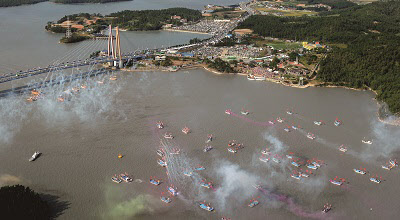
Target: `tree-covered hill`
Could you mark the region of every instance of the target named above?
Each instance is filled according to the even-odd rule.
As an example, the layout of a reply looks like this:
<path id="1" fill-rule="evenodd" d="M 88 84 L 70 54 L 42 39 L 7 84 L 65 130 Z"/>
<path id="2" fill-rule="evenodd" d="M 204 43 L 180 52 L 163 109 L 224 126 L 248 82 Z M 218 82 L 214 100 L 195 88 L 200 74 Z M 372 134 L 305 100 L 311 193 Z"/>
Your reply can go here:
<path id="1" fill-rule="evenodd" d="M 388 1 L 384 2 L 375 2 L 367 5 L 357 6 L 325 12 L 316 17 L 281 17 L 257 15 L 250 18 L 240 24 L 238 28 L 252 28 L 257 35 L 308 41 L 321 41 L 326 43 L 347 45 L 345 47 L 333 47 L 326 58 L 321 64 L 320 70 L 317 75 L 317 79 L 337 85 L 342 85 L 357 88 L 369 87 L 376 91 L 378 99 L 386 102 L 392 112 L 396 113 L 400 112 L 400 1 Z"/>

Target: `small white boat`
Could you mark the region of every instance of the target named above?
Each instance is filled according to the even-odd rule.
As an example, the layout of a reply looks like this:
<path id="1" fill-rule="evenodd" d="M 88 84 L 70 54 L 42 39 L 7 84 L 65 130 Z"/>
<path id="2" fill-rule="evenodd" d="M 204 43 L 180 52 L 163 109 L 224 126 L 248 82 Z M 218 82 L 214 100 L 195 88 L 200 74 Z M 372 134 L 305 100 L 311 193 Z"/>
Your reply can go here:
<path id="1" fill-rule="evenodd" d="M 160 149 L 158 151 L 157 149 L 157 153 L 160 157 L 164 157 L 165 156 L 164 152 Z"/>
<path id="2" fill-rule="evenodd" d="M 321 121 L 314 121 L 314 124 L 319 126 L 323 124 L 322 123 Z"/>
<path id="3" fill-rule="evenodd" d="M 268 162 L 269 160 L 269 158 L 261 156 L 260 158 L 259 156 L 259 160 L 263 162 Z"/>
<path id="4" fill-rule="evenodd" d="M 111 177 L 111 180 L 116 183 L 120 183 L 123 181 L 120 179 L 115 175 L 116 176 Z"/>
<path id="5" fill-rule="evenodd" d="M 294 113 L 292 111 L 288 111 L 286 112 L 288 115 L 292 115 Z"/>
<path id="6" fill-rule="evenodd" d="M 230 114 L 233 112 L 229 109 L 226 109 L 228 110 L 225 110 L 225 114 L 231 115 Z"/>
<path id="7" fill-rule="evenodd" d="M 270 153 L 268 149 L 264 149 L 266 150 L 262 150 L 261 153 L 264 155 L 269 155 Z"/>
<path id="8" fill-rule="evenodd" d="M 237 150 L 233 148 L 229 147 L 228 150 L 229 152 L 233 153 L 237 153 Z"/>
<path id="9" fill-rule="evenodd" d="M 343 182 L 334 180 L 330 179 L 332 180 L 329 180 L 332 184 L 340 186 L 344 183 Z"/>
<path id="10" fill-rule="evenodd" d="M 213 139 L 213 138 L 212 134 L 209 134 L 207 138 L 206 144 L 207 143 L 208 143 L 212 141 Z"/>
<path id="11" fill-rule="evenodd" d="M 186 134 L 190 133 L 190 129 L 188 127 L 184 127 L 182 130 L 183 133 Z"/>
<path id="12" fill-rule="evenodd" d="M 178 194 L 177 189 L 171 186 L 167 188 L 168 192 L 173 196 L 179 195 Z"/>
<path id="13" fill-rule="evenodd" d="M 270 120 L 271 121 L 268 121 L 269 124 L 274 125 L 275 123 L 274 122 Z"/>
<path id="14" fill-rule="evenodd" d="M 308 139 L 314 140 L 315 138 L 314 134 L 310 133 L 307 134 L 307 138 L 310 138 Z"/>
<path id="15" fill-rule="evenodd" d="M 41 152 L 37 151 L 35 152 L 34 153 L 29 160 L 31 162 L 36 160 L 41 154 Z"/>
<path id="16" fill-rule="evenodd" d="M 165 160 L 158 159 L 157 163 L 161 166 L 163 167 L 167 167 L 167 162 L 163 161 Z"/>
<path id="17" fill-rule="evenodd" d="M 378 183 L 378 184 L 381 183 L 381 180 L 378 179 L 374 177 L 371 177 L 370 180 L 371 182 Z"/>
<path id="18" fill-rule="evenodd" d="M 277 117 L 277 122 L 282 123 L 283 123 L 284 120 L 283 119 L 279 117 L 278 119 Z"/>
<path id="19" fill-rule="evenodd" d="M 291 173 L 291 177 L 295 179 L 300 180 L 301 178 L 302 177 L 298 174 L 293 173 L 292 175 Z"/>
<path id="20" fill-rule="evenodd" d="M 247 77 L 248 80 L 256 80 L 253 74 L 248 74 Z"/>
<path id="21" fill-rule="evenodd" d="M 372 141 L 370 140 L 364 140 L 363 138 L 362 143 L 371 145 L 372 143 Z"/>
<path id="22" fill-rule="evenodd" d="M 290 132 L 290 129 L 288 128 L 284 128 L 284 131 L 289 132 Z"/>
<path id="23" fill-rule="evenodd" d="M 244 110 L 242 110 L 241 113 L 243 115 L 248 115 L 250 113 L 248 111 Z"/>
<path id="24" fill-rule="evenodd" d="M 292 128 L 295 130 L 299 129 L 298 128 L 297 126 L 293 125 L 292 124 Z"/>
<path id="25" fill-rule="evenodd" d="M 259 201 L 258 200 L 255 200 L 251 201 L 252 202 L 248 205 L 251 209 L 252 208 L 258 205 L 259 203 Z"/>
<path id="26" fill-rule="evenodd" d="M 300 164 L 295 161 L 292 161 L 291 164 L 296 167 L 300 167 Z"/>
<path id="27" fill-rule="evenodd" d="M 164 138 L 169 139 L 173 139 L 174 138 L 171 133 L 166 133 L 165 135 L 164 133 Z"/>
<path id="28" fill-rule="evenodd" d="M 365 175 L 366 173 L 366 171 L 361 170 L 357 169 L 353 169 L 354 172 L 358 174 Z"/>
<path id="29" fill-rule="evenodd" d="M 125 181 L 126 182 L 131 182 L 134 180 L 127 175 L 129 174 L 124 173 L 126 174 L 120 174 L 120 176 L 119 176 L 121 180 Z"/>
<path id="30" fill-rule="evenodd" d="M 342 145 L 339 147 L 339 151 L 343 152 L 343 153 L 347 152 L 347 148 Z"/>
<path id="31" fill-rule="evenodd" d="M 339 126 L 343 123 L 339 120 L 337 118 L 334 122 L 335 127 L 336 126 Z"/>
<path id="32" fill-rule="evenodd" d="M 200 205 L 200 209 L 201 208 L 205 210 L 210 211 L 210 212 L 214 210 L 214 208 L 209 204 L 204 203 L 200 203 L 199 207 Z"/>

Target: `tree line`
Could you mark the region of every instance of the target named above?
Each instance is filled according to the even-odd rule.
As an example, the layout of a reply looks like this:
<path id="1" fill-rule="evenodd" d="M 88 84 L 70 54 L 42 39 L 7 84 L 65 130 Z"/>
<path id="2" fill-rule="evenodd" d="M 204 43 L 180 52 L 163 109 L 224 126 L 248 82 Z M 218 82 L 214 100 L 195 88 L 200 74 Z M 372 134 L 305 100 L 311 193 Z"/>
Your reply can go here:
<path id="1" fill-rule="evenodd" d="M 240 24 L 238 28 L 251 28 L 257 35 L 306 41 L 320 41 L 333 45 L 325 60 L 321 62 L 317 78 L 331 84 L 362 88 L 368 87 L 376 91 L 378 100 L 384 101 L 389 105 L 389 109 L 394 113 L 400 113 L 400 1 L 388 1 L 386 2 L 376 2 L 365 5 L 357 5 L 342 9 L 333 10 L 329 12 L 323 12 L 317 17 L 283 17 L 256 15 L 251 17 Z M 347 47 L 334 47 L 338 44 L 343 44 Z"/>

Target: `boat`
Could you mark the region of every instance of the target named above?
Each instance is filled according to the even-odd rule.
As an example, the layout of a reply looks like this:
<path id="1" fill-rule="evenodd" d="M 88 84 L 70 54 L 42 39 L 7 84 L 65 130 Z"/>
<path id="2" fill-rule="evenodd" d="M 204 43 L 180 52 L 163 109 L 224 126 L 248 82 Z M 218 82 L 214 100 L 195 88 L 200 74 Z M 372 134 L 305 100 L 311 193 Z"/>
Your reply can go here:
<path id="1" fill-rule="evenodd" d="M 164 136 L 164 138 L 169 139 L 173 139 L 174 138 L 171 133 L 165 133 Z"/>
<path id="2" fill-rule="evenodd" d="M 205 152 L 207 152 L 213 149 L 214 148 L 210 145 L 206 146 L 203 150 Z"/>
<path id="3" fill-rule="evenodd" d="M 343 182 L 334 180 L 335 179 L 331 180 L 333 179 L 328 180 L 333 184 L 336 185 L 340 186 L 344 183 Z"/>
<path id="4" fill-rule="evenodd" d="M 392 166 L 390 165 L 382 165 L 382 168 L 387 170 L 391 170 L 392 168 Z"/>
<path id="5" fill-rule="evenodd" d="M 274 157 L 273 156 L 272 161 L 274 161 L 276 163 L 280 163 L 281 162 L 278 158 Z"/>
<path id="6" fill-rule="evenodd" d="M 260 74 L 255 74 L 254 77 L 255 80 L 260 81 L 265 81 L 266 79 L 266 77 L 264 75 Z"/>
<path id="7" fill-rule="evenodd" d="M 160 180 L 150 179 L 150 183 L 157 186 L 161 184 L 161 181 Z"/>
<path id="8" fill-rule="evenodd" d="M 232 147 L 236 145 L 235 141 L 231 141 L 228 143 L 228 147 Z"/>
<path id="9" fill-rule="evenodd" d="M 171 199 L 167 197 L 161 196 L 161 201 L 165 202 L 166 203 L 170 203 L 171 201 Z"/>
<path id="10" fill-rule="evenodd" d="M 266 150 L 262 150 L 261 153 L 264 155 L 269 155 L 270 153 L 268 149 L 264 149 Z"/>
<path id="11" fill-rule="evenodd" d="M 314 140 L 315 138 L 314 134 L 310 133 L 307 134 L 307 138 L 310 138 L 308 139 Z"/>
<path id="12" fill-rule="evenodd" d="M 189 128 L 185 126 L 182 130 L 183 133 L 186 134 L 190 133 L 190 129 Z"/>
<path id="13" fill-rule="evenodd" d="M 115 175 L 116 176 L 111 177 L 111 180 L 116 183 L 120 183 L 123 181 L 120 179 Z"/>
<path id="14" fill-rule="evenodd" d="M 270 120 L 271 121 L 268 121 L 269 124 L 274 125 L 275 123 L 274 122 Z"/>
<path id="15" fill-rule="evenodd" d="M 248 74 L 247 77 L 248 80 L 256 80 L 253 74 Z"/>
<path id="16" fill-rule="evenodd" d="M 318 167 L 318 168 L 322 166 L 318 163 L 314 161 L 310 164 L 312 164 L 317 167 Z"/>
<path id="17" fill-rule="evenodd" d="M 176 155 L 180 154 L 180 149 L 176 148 L 173 148 L 170 153 L 172 155 Z"/>
<path id="18" fill-rule="evenodd" d="M 127 175 L 129 174 L 124 173 L 126 174 L 120 174 L 120 178 L 124 181 L 127 182 L 131 182 L 134 180 Z"/>
<path id="19" fill-rule="evenodd" d="M 260 158 L 259 156 L 259 160 L 263 162 L 268 162 L 269 160 L 269 158 L 261 156 Z"/>
<path id="20" fill-rule="evenodd" d="M 395 160 L 390 159 L 389 162 L 391 165 L 391 166 L 395 167 L 393 166 L 398 166 L 397 161 Z"/>
<path id="21" fill-rule="evenodd" d="M 290 132 L 290 129 L 288 128 L 284 128 L 284 131 L 289 132 Z"/>
<path id="22" fill-rule="evenodd" d="M 36 150 L 29 160 L 31 162 L 36 160 L 41 154 L 41 152 L 37 151 Z"/>
<path id="23" fill-rule="evenodd" d="M 254 200 L 248 205 L 251 209 L 252 208 L 258 205 L 259 204 L 258 200 Z"/>
<path id="24" fill-rule="evenodd" d="M 183 174 L 186 176 L 190 177 L 194 174 L 191 172 L 190 172 L 185 171 Z"/>
<path id="25" fill-rule="evenodd" d="M 241 113 L 243 115 L 248 115 L 250 113 L 248 111 L 244 110 L 242 110 Z"/>
<path id="26" fill-rule="evenodd" d="M 167 163 L 163 160 L 162 159 L 158 159 L 157 163 L 161 166 L 163 167 L 167 167 Z"/>
<path id="27" fill-rule="evenodd" d="M 313 164 L 309 164 L 308 163 L 307 168 L 317 170 L 318 168 L 319 167 Z"/>
<path id="28" fill-rule="evenodd" d="M 293 156 L 291 155 L 287 155 L 285 156 L 289 159 L 293 159 Z"/>
<path id="29" fill-rule="evenodd" d="M 362 175 L 366 174 L 366 172 L 362 170 L 357 169 L 353 169 L 354 172 Z"/>
<path id="30" fill-rule="evenodd" d="M 225 110 L 225 114 L 231 115 L 230 114 L 233 112 L 229 109 L 226 109 L 228 110 Z"/>
<path id="31" fill-rule="evenodd" d="M 194 169 L 200 171 L 202 170 L 205 170 L 205 167 L 199 165 Z"/>
<path id="32" fill-rule="evenodd" d="M 283 123 L 284 120 L 282 118 L 278 117 L 277 120 L 278 121 L 276 122 Z"/>
<path id="33" fill-rule="evenodd" d="M 370 180 L 371 182 L 378 183 L 378 184 L 381 183 L 381 180 L 378 179 L 374 177 L 371 177 Z"/>
<path id="34" fill-rule="evenodd" d="M 297 161 L 292 161 L 291 164 L 296 167 L 299 167 L 301 165 L 296 162 Z"/>
<path id="35" fill-rule="evenodd" d="M 371 145 L 372 143 L 372 141 L 370 140 L 364 140 L 363 138 L 362 143 Z"/>
<path id="36" fill-rule="evenodd" d="M 310 176 L 306 173 L 301 172 L 298 174 L 302 176 L 300 177 L 305 177 L 306 178 Z"/>
<path id="37" fill-rule="evenodd" d="M 210 211 L 210 212 L 214 210 L 214 209 L 210 204 L 206 204 L 205 202 L 203 203 L 201 203 L 199 204 L 200 208 L 204 209 L 205 210 Z"/>
<path id="38" fill-rule="evenodd" d="M 293 125 L 292 124 L 292 128 L 295 130 L 299 129 L 298 128 L 297 126 Z"/>
<path id="39" fill-rule="evenodd" d="M 286 112 L 288 115 L 292 115 L 294 113 L 292 111 L 288 111 Z"/>
<path id="40" fill-rule="evenodd" d="M 332 205 L 331 205 L 327 203 L 328 204 L 325 204 L 322 210 L 323 213 L 326 213 L 330 211 L 332 207 Z"/>
<path id="41" fill-rule="evenodd" d="M 213 139 L 213 138 L 212 134 L 209 134 L 207 138 L 206 144 L 207 143 L 208 143 L 212 141 Z"/>
<path id="42" fill-rule="evenodd" d="M 321 121 L 314 121 L 314 124 L 319 126 L 323 124 L 322 123 Z"/>
<path id="43" fill-rule="evenodd" d="M 343 152 L 343 153 L 347 152 L 347 148 L 342 145 L 339 147 L 339 151 Z"/>
<path id="44" fill-rule="evenodd" d="M 335 127 L 336 126 L 339 126 L 343 123 L 339 120 L 337 118 L 334 122 Z"/>
<path id="45" fill-rule="evenodd" d="M 162 129 L 164 128 L 164 124 L 160 121 L 158 122 L 157 122 L 156 126 L 157 124 L 157 128 Z"/>
<path id="46" fill-rule="evenodd" d="M 158 151 L 157 149 L 157 153 L 160 157 L 164 157 L 165 156 L 164 152 L 160 149 Z"/>
<path id="47" fill-rule="evenodd" d="M 173 196 L 176 196 L 178 193 L 176 189 L 174 187 L 170 186 L 167 188 L 167 189 L 169 193 Z"/>
<path id="48" fill-rule="evenodd" d="M 301 176 L 298 174 L 292 173 L 291 176 L 293 178 L 299 180 L 301 179 Z"/>
<path id="49" fill-rule="evenodd" d="M 229 152 L 233 153 L 237 153 L 237 150 L 233 148 L 229 147 L 230 148 L 227 148 Z"/>
<path id="50" fill-rule="evenodd" d="M 199 184 L 203 187 L 208 189 L 212 187 L 212 184 L 210 183 L 201 182 L 203 183 Z"/>

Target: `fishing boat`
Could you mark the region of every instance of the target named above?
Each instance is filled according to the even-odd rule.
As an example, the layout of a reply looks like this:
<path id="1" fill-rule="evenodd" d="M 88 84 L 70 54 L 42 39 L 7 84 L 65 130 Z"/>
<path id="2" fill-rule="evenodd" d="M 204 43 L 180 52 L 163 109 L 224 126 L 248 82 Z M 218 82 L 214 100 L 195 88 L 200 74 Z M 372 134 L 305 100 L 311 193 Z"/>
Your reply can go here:
<path id="1" fill-rule="evenodd" d="M 342 145 L 339 147 L 339 151 L 343 152 L 343 153 L 347 152 L 347 148 Z"/>
<path id="2" fill-rule="evenodd" d="M 336 126 L 339 126 L 343 123 L 339 120 L 337 118 L 334 122 L 335 127 Z"/>
<path id="3" fill-rule="evenodd" d="M 333 184 L 336 185 L 340 186 L 344 183 L 340 181 L 339 181 L 332 179 L 334 180 L 330 179 L 329 181 Z"/>
<path id="4" fill-rule="evenodd" d="M 37 151 L 36 150 L 29 160 L 31 162 L 36 160 L 41 154 L 41 152 Z"/>
<path id="5" fill-rule="evenodd" d="M 378 179 L 374 177 L 371 177 L 370 180 L 371 182 L 378 183 L 378 184 L 381 183 L 381 180 Z"/>
<path id="6" fill-rule="evenodd" d="M 365 144 L 367 144 L 371 145 L 372 143 L 372 141 L 370 140 L 366 140 L 364 138 L 361 142 Z"/>
<path id="7" fill-rule="evenodd" d="M 262 150 L 261 153 L 264 155 L 269 155 L 270 154 L 269 149 L 264 149 L 266 150 Z"/>
<path id="8" fill-rule="evenodd" d="M 165 133 L 164 136 L 164 138 L 169 139 L 173 139 L 174 138 L 171 133 Z"/>
<path id="9" fill-rule="evenodd" d="M 311 133 L 309 133 L 307 134 L 307 138 L 308 138 L 312 140 L 316 139 L 315 138 L 315 135 Z"/>
<path id="10" fill-rule="evenodd" d="M 205 152 L 207 152 L 213 149 L 214 148 L 210 145 L 206 146 L 205 147 L 203 150 Z"/>
<path id="11" fill-rule="evenodd" d="M 296 167 L 300 167 L 300 163 L 299 165 L 296 161 L 292 161 L 291 164 Z"/>
<path id="12" fill-rule="evenodd" d="M 243 115 L 248 115 L 250 113 L 246 110 L 242 110 L 241 113 Z"/>
<path id="13" fill-rule="evenodd" d="M 248 80 L 256 80 L 254 75 L 252 74 L 248 74 L 247 77 Z"/>
<path id="14" fill-rule="evenodd" d="M 301 176 L 298 174 L 292 173 L 291 176 L 293 178 L 299 180 L 301 179 Z"/>
<path id="15" fill-rule="evenodd" d="M 318 168 L 319 167 L 313 164 L 309 164 L 308 163 L 307 168 L 317 170 Z"/>
<path id="16" fill-rule="evenodd" d="M 231 141 L 228 143 L 228 147 L 232 147 L 236 145 L 235 141 Z"/>
<path id="17" fill-rule="evenodd" d="M 318 168 L 322 166 L 318 163 L 319 162 L 314 161 L 310 164 L 312 164 L 317 167 L 318 167 Z"/>
<path id="18" fill-rule="evenodd" d="M 297 126 L 293 125 L 292 124 L 292 128 L 295 130 L 299 129 L 298 128 Z"/>
<path id="19" fill-rule="evenodd" d="M 322 210 L 323 213 L 326 213 L 330 211 L 332 207 L 332 205 L 331 205 L 327 203 L 328 204 L 325 204 Z"/>
<path id="20" fill-rule="evenodd" d="M 199 165 L 194 169 L 200 171 L 202 170 L 204 170 L 207 169 L 203 166 Z"/>
<path id="21" fill-rule="evenodd" d="M 275 123 L 273 121 L 269 120 L 268 122 L 269 124 L 274 125 Z"/>
<path id="22" fill-rule="evenodd" d="M 206 204 L 205 202 L 203 203 L 201 203 L 199 204 L 200 208 L 204 209 L 205 210 L 210 211 L 210 212 L 214 210 L 214 209 L 210 204 Z"/>
<path id="23" fill-rule="evenodd" d="M 176 189 L 174 187 L 170 186 L 167 188 L 167 189 L 169 193 L 173 196 L 176 196 L 178 193 Z"/>
<path id="24" fill-rule="evenodd" d="M 166 203 L 170 203 L 171 201 L 171 199 L 167 197 L 161 196 L 161 201 L 165 202 Z"/>
<path id="25" fill-rule="evenodd" d="M 129 174 L 123 173 L 125 174 L 120 174 L 120 176 L 119 176 L 123 181 L 127 182 L 131 182 L 134 180 L 127 175 Z"/>
<path id="26" fill-rule="evenodd" d="M 201 182 L 203 183 L 199 184 L 203 187 L 208 189 L 212 187 L 212 184 L 210 183 Z"/>
<path id="27" fill-rule="evenodd" d="M 176 155 L 180 154 L 180 149 L 178 148 L 173 148 L 170 153 L 172 155 Z"/>
<path id="28" fill-rule="evenodd" d="M 258 205 L 259 203 L 259 201 L 258 200 L 255 200 L 251 201 L 252 202 L 248 205 L 251 209 L 252 208 Z"/>
<path id="29" fill-rule="evenodd" d="M 353 170 L 355 173 L 363 175 L 367 173 L 366 172 L 362 170 L 357 169 L 353 169 Z"/>
<path id="30" fill-rule="evenodd" d="M 157 122 L 156 126 L 157 124 L 157 128 L 162 129 L 164 128 L 164 126 L 163 122 L 159 121 L 160 122 Z"/>
<path id="31" fill-rule="evenodd" d="M 229 115 L 233 112 L 229 109 L 228 109 L 224 111 L 226 112 L 225 113 Z"/>
<path id="32" fill-rule="evenodd" d="M 259 160 L 263 162 L 268 162 L 269 160 L 269 158 L 261 156 L 260 158 L 259 156 Z"/>
<path id="33" fill-rule="evenodd" d="M 391 166 L 395 167 L 393 166 L 398 166 L 398 164 L 396 160 L 394 160 L 390 159 L 389 162 L 391 165 Z"/>
<path id="34" fill-rule="evenodd" d="M 289 159 L 293 159 L 293 156 L 288 154 L 288 155 L 285 156 Z"/>
<path id="35" fill-rule="evenodd" d="M 150 183 L 157 186 L 161 184 L 161 181 L 159 180 L 154 179 L 150 179 Z"/>
<path id="36" fill-rule="evenodd" d="M 276 122 L 283 123 L 284 120 L 282 118 L 278 117 L 277 120 L 278 121 Z"/>
<path id="37" fill-rule="evenodd" d="M 284 128 L 284 131 L 289 132 L 290 132 L 290 129 L 288 128 Z"/>
<path id="38" fill-rule="evenodd" d="M 289 115 L 292 115 L 293 113 L 293 112 L 289 110 L 290 111 L 285 112 Z"/>
<path id="39" fill-rule="evenodd" d="M 314 124 L 319 126 L 323 124 L 322 123 L 321 121 L 314 121 Z"/>
<path id="40" fill-rule="evenodd" d="M 233 148 L 229 147 L 230 148 L 227 148 L 229 152 L 233 153 L 237 153 L 237 150 Z"/>
<path id="41" fill-rule="evenodd" d="M 182 130 L 183 133 L 186 134 L 190 133 L 190 129 L 189 128 L 185 126 Z"/>
<path id="42" fill-rule="evenodd" d="M 208 143 L 212 141 L 213 139 L 213 138 L 212 134 L 209 134 L 207 138 L 206 143 Z"/>
<path id="43" fill-rule="evenodd" d="M 392 168 L 392 166 L 390 165 L 382 165 L 382 168 L 387 170 L 391 170 Z"/>
<path id="44" fill-rule="evenodd" d="M 185 171 L 183 174 L 186 176 L 190 177 L 194 174 L 191 172 L 190 172 Z"/>
<path id="45" fill-rule="evenodd" d="M 302 176 L 300 177 L 302 177 L 306 178 L 310 176 L 306 173 L 301 172 L 298 174 Z"/>
<path id="46" fill-rule="evenodd" d="M 164 157 L 165 156 L 164 152 L 160 149 L 158 151 L 157 149 L 157 153 L 160 157 Z"/>
<path id="47" fill-rule="evenodd" d="M 275 157 L 274 158 L 273 156 L 272 161 L 276 163 L 280 163 L 281 161 L 281 160 Z"/>
<path id="48" fill-rule="evenodd" d="M 167 163 L 163 160 L 162 159 L 158 159 L 157 163 L 161 166 L 163 167 L 167 167 Z"/>
<path id="49" fill-rule="evenodd" d="M 118 175 L 113 175 L 115 176 L 111 177 L 111 180 L 116 183 L 120 183 L 123 181 L 116 176 Z"/>

